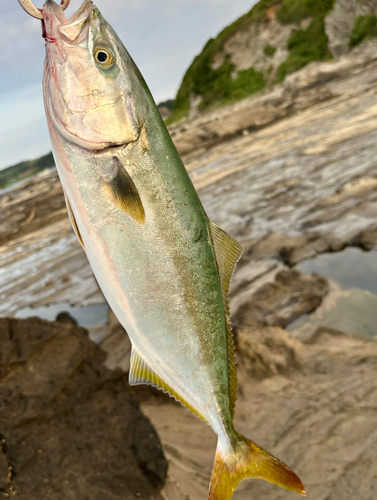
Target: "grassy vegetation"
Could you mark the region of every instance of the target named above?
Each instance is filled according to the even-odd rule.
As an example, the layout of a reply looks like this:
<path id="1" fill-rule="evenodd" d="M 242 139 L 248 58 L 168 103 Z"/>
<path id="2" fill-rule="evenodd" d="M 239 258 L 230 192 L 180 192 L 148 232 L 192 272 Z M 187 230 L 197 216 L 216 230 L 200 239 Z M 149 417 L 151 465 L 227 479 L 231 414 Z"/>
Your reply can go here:
<path id="1" fill-rule="evenodd" d="M 201 54 L 196 57 L 184 76 L 175 101 L 173 114 L 169 119 L 170 123 L 187 115 L 190 105 L 190 94 L 202 95 L 202 102 L 199 108 L 203 109 L 216 103 L 221 104 L 225 102 L 243 97 L 264 88 L 265 82 L 263 75 L 252 68 L 239 74 L 234 81 L 231 76 L 235 69 L 227 59 L 219 69 L 212 69 L 214 57 L 222 53 L 224 45 L 236 32 L 246 29 L 253 22 L 263 22 L 266 18 L 266 12 L 268 8 L 274 5 L 278 7 L 276 12 L 277 18 L 283 24 L 297 24 L 307 18 L 313 18 L 310 26 L 305 30 L 298 30 L 293 33 L 289 42 L 289 55 L 287 59 L 278 70 L 278 81 L 284 79 L 286 74 L 301 68 L 311 61 L 328 59 L 332 56 L 328 49 L 328 42 L 324 27 L 324 18 L 334 5 L 335 0 L 260 0 L 250 11 L 228 26 L 215 38 L 208 41 Z M 265 50 L 266 57 L 272 57 L 276 49 L 268 45 Z"/>
<path id="2" fill-rule="evenodd" d="M 228 82 L 229 87 L 227 91 L 223 92 L 223 96 L 222 101 L 228 101 L 238 100 L 248 96 L 261 90 L 265 87 L 266 83 L 263 73 L 257 71 L 252 67 L 248 69 L 239 72 L 237 78 Z"/>
<path id="3" fill-rule="evenodd" d="M 158 103 L 158 108 L 166 107 L 167 108 L 171 111 L 173 110 L 174 104 L 174 100 L 172 99 L 168 99 L 168 100 Z"/>
<path id="4" fill-rule="evenodd" d="M 377 37 L 377 17 L 373 15 L 367 15 L 365 16 L 360 16 L 356 18 L 353 28 L 353 30 L 348 47 L 353 48 L 358 45 L 365 40 L 373 37 Z"/>
<path id="5" fill-rule="evenodd" d="M 189 110 L 189 106 L 187 106 L 187 108 L 182 109 L 178 111 L 175 111 L 171 116 L 164 120 L 166 126 L 168 126 L 178 121 L 187 117 Z"/>
<path id="6" fill-rule="evenodd" d="M 247 70 L 239 72 L 235 79 L 231 78 L 235 68 L 228 57 L 218 69 L 214 70 L 210 68 L 210 58 L 208 55 L 204 58 L 197 58 L 191 68 L 192 74 L 189 74 L 190 90 L 193 94 L 202 96 L 202 100 L 198 109 L 204 109 L 212 105 L 220 102 L 224 103 L 243 98 L 264 88 L 266 82 L 262 73 L 250 68 Z M 179 111 L 178 117 L 181 117 L 188 112 L 189 102 L 187 98 L 187 89 L 182 85 L 176 99 L 174 108 L 175 112 L 175 119 Z"/>
<path id="7" fill-rule="evenodd" d="M 306 30 L 294 30 L 289 38 L 288 43 L 289 57 L 279 66 L 276 76 L 275 82 L 280 82 L 284 80 L 287 74 L 291 73 L 300 69 L 312 61 L 322 61 L 332 59 L 332 55 L 328 47 L 328 39 L 325 31 L 324 18 L 319 18 L 312 21 Z"/>
<path id="8" fill-rule="evenodd" d="M 316 18 L 322 18 L 330 12 L 334 6 L 335 0 L 284 0 L 281 6 L 277 11 L 277 19 L 283 24 L 298 24 L 304 19 L 311 17 Z"/>
<path id="9" fill-rule="evenodd" d="M 264 49 L 264 54 L 268 57 L 272 57 L 275 53 L 277 49 L 276 47 L 273 47 L 269 45 L 267 45 Z"/>
<path id="10" fill-rule="evenodd" d="M 186 72 L 175 100 L 173 115 L 169 119 L 169 123 L 186 116 L 189 110 L 191 93 L 203 95 L 203 100 L 201 106 L 202 110 L 207 106 L 216 102 L 220 102 L 224 99 L 228 100 L 233 98 L 230 94 L 231 89 L 223 89 L 222 85 L 231 85 L 237 95 L 248 91 L 244 87 L 249 89 L 262 88 L 261 83 L 261 74 L 252 70 L 250 71 L 251 75 L 254 80 L 247 85 L 245 85 L 246 74 L 240 75 L 234 82 L 231 78 L 232 68 L 227 60 L 220 69 L 214 70 L 210 67 L 215 54 L 222 51 L 225 43 L 231 36 L 239 30 L 246 28 L 252 22 L 256 22 L 264 17 L 268 7 L 277 3 L 276 0 L 261 0 L 246 14 L 228 26 L 214 39 L 210 39 L 205 46 L 201 54 L 196 57 L 191 65 Z"/>

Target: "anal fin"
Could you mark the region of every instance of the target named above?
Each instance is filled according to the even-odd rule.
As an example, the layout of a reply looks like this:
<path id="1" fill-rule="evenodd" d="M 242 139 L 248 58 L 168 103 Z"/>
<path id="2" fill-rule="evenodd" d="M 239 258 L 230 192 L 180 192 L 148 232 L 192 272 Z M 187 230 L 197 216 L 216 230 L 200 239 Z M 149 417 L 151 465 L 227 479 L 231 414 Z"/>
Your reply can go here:
<path id="1" fill-rule="evenodd" d="M 145 384 L 162 390 L 181 403 L 196 415 L 203 420 L 207 420 L 175 390 L 166 383 L 150 366 L 143 356 L 133 346 L 132 348 L 129 376 L 129 384 L 132 386 Z"/>

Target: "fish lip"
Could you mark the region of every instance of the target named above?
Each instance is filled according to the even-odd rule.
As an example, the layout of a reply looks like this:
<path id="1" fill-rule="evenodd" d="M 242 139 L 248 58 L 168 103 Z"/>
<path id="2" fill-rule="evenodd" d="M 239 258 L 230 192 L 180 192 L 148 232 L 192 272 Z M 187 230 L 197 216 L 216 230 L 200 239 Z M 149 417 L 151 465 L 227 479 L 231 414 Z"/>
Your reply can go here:
<path id="1" fill-rule="evenodd" d="M 43 14 L 47 13 L 47 16 L 51 14 L 56 17 L 60 20 L 61 24 L 71 24 L 76 21 L 85 11 L 89 16 L 95 7 L 92 0 L 84 0 L 80 7 L 68 19 L 61 5 L 56 3 L 54 0 L 46 0 L 45 4 L 41 10 Z"/>
<path id="2" fill-rule="evenodd" d="M 90 17 L 89 16 L 96 7 L 94 5 L 92 0 L 84 0 L 80 7 L 79 8 L 71 17 L 67 18 L 65 22 L 63 23 L 64 25 L 71 24 L 84 17 L 83 14 L 87 13 L 87 17 Z"/>
<path id="3" fill-rule="evenodd" d="M 79 9 L 72 16 L 59 26 L 59 32 L 62 37 L 66 41 L 73 43 L 78 42 L 80 35 L 93 17 L 94 12 L 98 12 L 98 9 L 96 8 L 91 0 L 85 0 Z"/>
<path id="4" fill-rule="evenodd" d="M 50 21 L 53 17 L 55 21 L 57 20 L 61 23 L 66 21 L 67 17 L 64 11 L 61 6 L 54 1 L 52 0 L 47 0 L 41 10 L 43 17 L 44 24 L 49 21 Z"/>
<path id="5" fill-rule="evenodd" d="M 67 32 L 74 30 L 75 25 L 84 25 L 96 8 L 91 0 L 84 0 L 80 7 L 78 9 L 71 17 L 67 18 L 65 12 L 61 6 L 52 0 L 47 0 L 44 5 L 42 11 L 43 16 L 42 25 L 42 37 L 49 43 L 55 43 L 58 37 L 62 37 L 68 41 L 74 41 L 71 37 L 66 35 Z M 78 34 L 73 38 L 77 38 Z"/>

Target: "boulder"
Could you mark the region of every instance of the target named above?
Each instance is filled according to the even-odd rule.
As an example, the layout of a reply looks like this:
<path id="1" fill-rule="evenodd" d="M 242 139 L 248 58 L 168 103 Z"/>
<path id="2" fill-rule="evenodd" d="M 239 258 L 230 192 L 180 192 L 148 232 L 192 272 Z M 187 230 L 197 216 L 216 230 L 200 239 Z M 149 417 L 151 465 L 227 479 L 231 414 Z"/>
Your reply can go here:
<path id="1" fill-rule="evenodd" d="M 233 309 L 233 322 L 236 332 L 239 325 L 254 326 L 278 326 L 285 327 L 304 314 L 308 314 L 316 310 L 328 292 L 328 284 L 326 279 L 315 274 L 309 275 L 302 274 L 296 270 L 292 269 L 283 269 L 276 273 L 273 280 L 262 285 L 253 293 L 249 295 L 244 294 L 244 301 L 238 303 L 238 310 Z"/>
<path id="2" fill-rule="evenodd" d="M 104 365 L 105 353 L 90 341 L 85 330 L 65 321 L 52 323 L 35 318 L 25 320 L 0 319 L 0 337 L 2 346 L 0 361 L 0 421 L 2 454 L 0 452 L 0 487 L 5 498 L 17 493 L 19 500 L 129 500 L 139 498 L 161 500 L 159 492 L 166 476 L 167 466 L 158 437 L 148 418 L 141 412 L 137 399 L 128 389 L 127 374 L 107 369 Z"/>

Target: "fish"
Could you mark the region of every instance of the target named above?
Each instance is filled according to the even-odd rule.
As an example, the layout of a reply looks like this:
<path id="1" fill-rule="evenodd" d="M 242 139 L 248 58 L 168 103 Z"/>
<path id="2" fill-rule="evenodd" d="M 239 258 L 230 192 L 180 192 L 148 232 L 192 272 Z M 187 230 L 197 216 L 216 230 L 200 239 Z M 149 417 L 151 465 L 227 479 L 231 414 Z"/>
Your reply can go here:
<path id="1" fill-rule="evenodd" d="M 230 281 L 242 253 L 240 244 L 209 219 L 141 74 L 119 37 L 90 0 L 85 0 L 75 14 L 67 18 L 64 11 L 70 1 L 64 0 L 60 6 L 52 0 L 47 0 L 42 9 L 32 13 L 41 19 L 46 51 L 43 81 L 44 104 L 54 157 L 65 196 L 69 216 L 78 239 L 84 249 L 95 276 L 110 306 L 129 335 L 132 345 L 129 378 L 130 385 L 148 384 L 164 391 L 179 401 L 211 427 L 218 437 L 218 441 L 207 500 L 230 500 L 239 482 L 247 478 L 261 478 L 301 494 L 306 495 L 302 482 L 290 468 L 271 454 L 236 431 L 233 424 L 238 385 L 228 297 Z M 20 0 L 29 13 L 31 0 Z"/>

